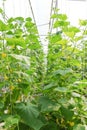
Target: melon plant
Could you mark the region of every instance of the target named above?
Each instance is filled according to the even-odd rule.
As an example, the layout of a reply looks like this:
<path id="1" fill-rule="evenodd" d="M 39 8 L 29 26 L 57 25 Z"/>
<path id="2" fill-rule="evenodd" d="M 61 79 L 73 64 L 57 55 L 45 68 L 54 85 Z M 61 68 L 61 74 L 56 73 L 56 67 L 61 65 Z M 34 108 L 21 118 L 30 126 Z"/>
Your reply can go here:
<path id="1" fill-rule="evenodd" d="M 48 33 L 48 51 L 46 56 L 44 53 L 43 48 L 41 44 L 36 26 L 32 21 L 30 17 L 26 18 L 20 17 L 4 19 L 0 19 L 0 124 L 3 124 L 3 129 L 8 130 L 68 130 L 85 130 L 85 126 L 87 125 L 87 93 L 86 95 L 87 87 L 86 89 L 87 83 L 87 38 L 86 40 L 87 34 L 87 20 L 80 20 L 80 26 L 78 27 L 72 26 L 68 20 L 66 14 L 60 14 L 59 12 L 55 12 L 51 17 L 55 21 L 53 25 L 55 31 L 57 28 L 57 32 L 52 34 Z M 1 15 L 3 15 L 3 11 L 1 8 L 0 11 Z M 47 65 L 45 61 L 45 60 L 47 60 Z"/>

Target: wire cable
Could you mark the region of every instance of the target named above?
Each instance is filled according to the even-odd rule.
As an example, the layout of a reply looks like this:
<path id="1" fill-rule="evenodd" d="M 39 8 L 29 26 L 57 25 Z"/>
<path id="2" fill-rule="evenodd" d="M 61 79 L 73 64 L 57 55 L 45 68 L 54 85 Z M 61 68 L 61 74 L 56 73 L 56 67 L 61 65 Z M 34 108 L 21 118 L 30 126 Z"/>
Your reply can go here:
<path id="1" fill-rule="evenodd" d="M 8 17 L 5 12 L 5 1 L 3 0 L 2 3 L 3 9 L 2 16 L 5 23 L 8 19 Z"/>
<path id="2" fill-rule="evenodd" d="M 56 0 L 56 4 L 55 8 L 58 8 L 58 0 Z M 58 28 L 56 28 L 56 34 L 58 32 Z M 55 19 L 58 20 L 58 18 Z"/>
<path id="3" fill-rule="evenodd" d="M 31 10 L 34 22 L 36 25 L 36 22 L 33 10 L 32 5 L 30 0 L 28 0 L 30 8 L 31 8 Z"/>
<path id="4" fill-rule="evenodd" d="M 36 21 L 34 14 L 33 8 L 32 7 L 31 0 L 28 0 L 30 8 L 32 13 L 33 19 L 37 29 L 38 34 L 40 41 L 41 41 L 39 33 L 37 26 Z"/>
<path id="5" fill-rule="evenodd" d="M 55 14 L 55 9 L 57 8 L 58 4 L 58 0 L 54 1 L 55 0 L 52 0 L 51 5 L 50 17 L 49 28 L 49 32 L 52 33 L 53 26 L 54 20 L 54 19 L 51 20 L 52 13 L 53 14 Z M 55 2 L 55 3 L 54 4 L 54 2 Z M 52 12 L 52 10 L 53 10 L 53 11 Z"/>
<path id="6" fill-rule="evenodd" d="M 43 24 L 36 25 L 39 27 L 40 26 L 45 26 L 49 24 L 50 23 L 45 23 Z"/>
<path id="7" fill-rule="evenodd" d="M 53 0 L 52 0 L 51 5 L 50 17 L 49 24 L 49 31 L 47 31 L 51 33 L 51 18 L 53 6 Z"/>

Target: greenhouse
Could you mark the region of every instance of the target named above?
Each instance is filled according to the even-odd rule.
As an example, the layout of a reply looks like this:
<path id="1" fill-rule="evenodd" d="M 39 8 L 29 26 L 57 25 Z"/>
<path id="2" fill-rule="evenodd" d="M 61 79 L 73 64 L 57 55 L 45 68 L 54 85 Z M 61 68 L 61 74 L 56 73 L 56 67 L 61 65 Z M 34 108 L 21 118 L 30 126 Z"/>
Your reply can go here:
<path id="1" fill-rule="evenodd" d="M 87 12 L 87 0 L 0 0 L 0 130 L 87 130 Z"/>

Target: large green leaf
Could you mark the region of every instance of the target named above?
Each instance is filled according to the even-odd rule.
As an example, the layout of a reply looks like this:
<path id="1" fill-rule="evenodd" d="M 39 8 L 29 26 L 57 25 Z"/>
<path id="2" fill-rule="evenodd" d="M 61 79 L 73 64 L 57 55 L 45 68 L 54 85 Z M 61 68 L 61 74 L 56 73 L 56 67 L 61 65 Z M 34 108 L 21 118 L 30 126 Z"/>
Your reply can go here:
<path id="1" fill-rule="evenodd" d="M 25 123 L 26 124 L 35 130 L 38 130 L 44 125 L 42 121 L 38 119 L 39 113 L 39 112 L 36 106 L 30 103 L 25 104 L 23 103 L 19 103 L 16 105 L 16 109 L 18 113 L 18 114 Z"/>
<path id="2" fill-rule="evenodd" d="M 62 106 L 61 108 L 61 112 L 63 116 L 64 116 L 66 120 L 71 120 L 73 117 L 74 113 L 71 109 L 70 111 L 69 109 Z"/>
<path id="3" fill-rule="evenodd" d="M 50 99 L 48 98 L 50 97 L 42 96 L 44 97 L 40 97 L 39 102 L 39 103 L 41 106 L 41 111 L 43 112 L 47 112 L 58 111 L 60 107 L 61 106 Z"/>

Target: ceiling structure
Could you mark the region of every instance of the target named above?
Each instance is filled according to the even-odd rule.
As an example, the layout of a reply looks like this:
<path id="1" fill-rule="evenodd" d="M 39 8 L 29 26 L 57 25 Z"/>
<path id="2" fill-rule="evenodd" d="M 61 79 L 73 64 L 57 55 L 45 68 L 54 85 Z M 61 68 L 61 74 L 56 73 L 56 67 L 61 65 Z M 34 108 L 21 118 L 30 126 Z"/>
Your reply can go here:
<path id="1" fill-rule="evenodd" d="M 56 7 L 60 9 L 61 13 L 66 13 L 68 15 L 69 19 L 70 20 L 72 24 L 78 24 L 76 23 L 79 18 L 83 19 L 87 18 L 87 1 L 85 0 L 4 0 L 5 1 L 4 4 L 5 11 L 8 17 L 15 17 L 19 16 L 26 17 L 32 17 L 32 18 L 36 24 L 38 28 L 40 35 L 46 35 L 49 30 L 49 29 L 51 25 L 48 24 L 52 24 L 50 22 L 50 17 L 52 13 L 52 8 L 56 8 Z M 2 0 L 0 2 L 0 7 L 4 6 L 3 5 L 3 0 Z"/>
<path id="2" fill-rule="evenodd" d="M 3 0 L 1 0 L 0 2 L 0 6 L 2 9 L 4 5 L 4 9 L 8 17 L 15 17 L 19 16 L 26 17 L 31 17 L 36 24 L 41 40 L 45 47 L 46 44 L 47 46 L 47 42 L 45 41 L 44 40 L 46 36 L 49 31 L 52 32 L 52 26 L 53 22 L 50 18 L 50 17 L 52 14 L 53 13 L 52 8 L 59 8 L 61 13 L 66 13 L 68 16 L 71 23 L 72 24 L 77 25 L 78 23 L 78 19 L 86 19 L 87 17 L 87 0 L 4 0 L 4 3 Z"/>

